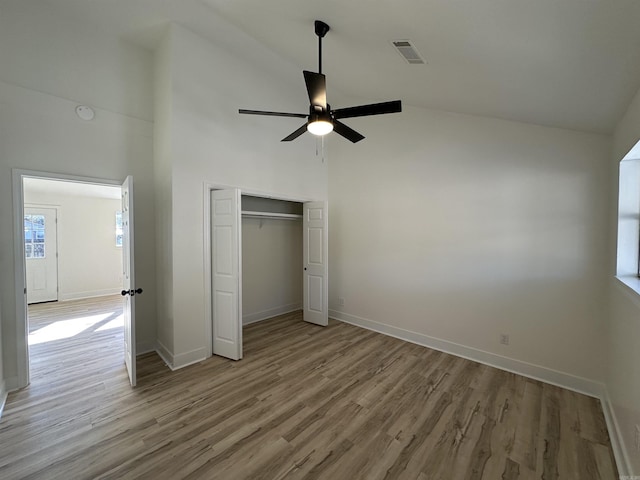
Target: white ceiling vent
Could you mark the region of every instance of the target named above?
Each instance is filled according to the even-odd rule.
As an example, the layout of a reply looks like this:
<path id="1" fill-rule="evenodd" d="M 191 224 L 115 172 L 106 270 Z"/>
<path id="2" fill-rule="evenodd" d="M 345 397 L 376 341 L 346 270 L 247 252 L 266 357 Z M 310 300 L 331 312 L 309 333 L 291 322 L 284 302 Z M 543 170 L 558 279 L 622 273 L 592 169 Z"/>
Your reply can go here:
<path id="1" fill-rule="evenodd" d="M 419 53 L 416 49 L 412 44 L 410 40 L 397 40 L 391 42 L 396 49 L 409 64 L 425 64 L 425 62 Z"/>

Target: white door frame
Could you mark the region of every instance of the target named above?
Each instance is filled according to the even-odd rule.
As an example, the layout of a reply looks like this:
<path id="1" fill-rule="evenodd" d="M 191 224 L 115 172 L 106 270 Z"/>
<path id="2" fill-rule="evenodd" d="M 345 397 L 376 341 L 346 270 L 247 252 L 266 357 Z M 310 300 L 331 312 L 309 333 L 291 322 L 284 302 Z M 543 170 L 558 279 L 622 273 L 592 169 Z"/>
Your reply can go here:
<path id="1" fill-rule="evenodd" d="M 25 287 L 26 289 L 26 267 L 24 249 L 24 191 L 23 178 L 34 178 L 111 186 L 122 187 L 122 181 L 118 180 L 87 177 L 48 172 L 19 169 L 12 169 L 13 204 L 14 224 L 13 228 L 14 246 L 15 307 L 16 311 L 16 336 L 15 340 L 17 368 L 17 388 L 24 388 L 30 383 L 29 372 L 28 325 Z"/>
<path id="2" fill-rule="evenodd" d="M 205 333 L 207 340 L 205 345 L 207 358 L 213 356 L 213 328 L 212 301 L 211 288 L 212 290 L 211 265 L 212 258 L 211 251 L 211 209 L 210 205 L 211 199 L 211 191 L 222 189 L 239 189 L 241 196 L 246 195 L 302 203 L 315 200 L 311 198 L 295 197 L 277 193 L 261 191 L 249 188 L 231 185 L 219 184 L 204 182 L 203 187 L 203 236 L 204 291 Z"/>

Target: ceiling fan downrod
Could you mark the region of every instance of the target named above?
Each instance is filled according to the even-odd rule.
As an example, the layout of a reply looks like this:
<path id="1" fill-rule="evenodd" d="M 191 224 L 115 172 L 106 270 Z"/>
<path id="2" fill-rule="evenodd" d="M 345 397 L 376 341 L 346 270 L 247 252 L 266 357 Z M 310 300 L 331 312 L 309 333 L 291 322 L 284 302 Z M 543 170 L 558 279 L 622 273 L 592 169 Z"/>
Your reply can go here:
<path id="1" fill-rule="evenodd" d="M 318 73 L 322 74 L 322 39 L 330 29 L 329 25 L 319 20 L 315 20 L 314 24 L 315 28 L 315 32 L 319 39 L 319 66 Z"/>

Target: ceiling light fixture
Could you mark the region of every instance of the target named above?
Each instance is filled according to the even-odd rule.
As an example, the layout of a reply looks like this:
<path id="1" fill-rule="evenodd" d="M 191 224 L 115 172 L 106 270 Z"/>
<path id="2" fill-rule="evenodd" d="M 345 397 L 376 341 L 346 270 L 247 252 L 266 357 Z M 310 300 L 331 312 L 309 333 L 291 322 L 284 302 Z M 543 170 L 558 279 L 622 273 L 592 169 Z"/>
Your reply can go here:
<path id="1" fill-rule="evenodd" d="M 333 124 L 329 115 L 321 113 L 311 113 L 306 127 L 309 132 L 314 135 L 319 136 L 323 136 L 333 131 Z"/>

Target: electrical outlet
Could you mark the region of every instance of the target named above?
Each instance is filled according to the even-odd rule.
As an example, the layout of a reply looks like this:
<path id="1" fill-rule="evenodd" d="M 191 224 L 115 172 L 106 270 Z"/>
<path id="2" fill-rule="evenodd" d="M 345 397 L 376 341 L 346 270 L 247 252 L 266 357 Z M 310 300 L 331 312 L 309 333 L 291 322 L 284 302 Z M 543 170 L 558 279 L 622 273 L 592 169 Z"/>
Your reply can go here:
<path id="1" fill-rule="evenodd" d="M 338 297 L 338 298 L 337 302 L 338 306 L 344 306 L 345 304 L 345 299 L 341 297 Z"/>
<path id="2" fill-rule="evenodd" d="M 640 425 L 636 424 L 635 427 L 635 447 L 637 452 L 640 452 Z"/>
<path id="3" fill-rule="evenodd" d="M 509 335 L 505 334 L 500 334 L 500 343 L 504 345 L 509 345 Z"/>

